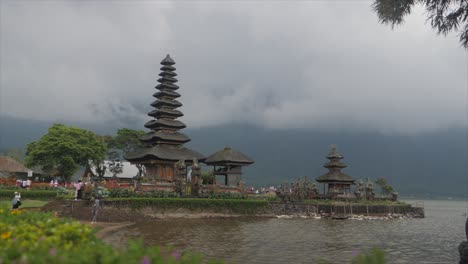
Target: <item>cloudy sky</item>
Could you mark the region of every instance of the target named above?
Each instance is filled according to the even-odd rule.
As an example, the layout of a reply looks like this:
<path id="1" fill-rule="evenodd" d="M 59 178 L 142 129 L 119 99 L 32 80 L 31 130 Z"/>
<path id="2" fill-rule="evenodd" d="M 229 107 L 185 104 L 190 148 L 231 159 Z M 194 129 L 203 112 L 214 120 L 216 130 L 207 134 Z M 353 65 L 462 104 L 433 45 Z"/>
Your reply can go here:
<path id="1" fill-rule="evenodd" d="M 143 124 L 147 121 L 161 60 L 168 52 L 176 62 L 185 122 L 189 127 L 203 127 L 234 123 L 249 123 L 275 129 L 293 128 L 356 129 L 386 132 L 416 133 L 467 125 L 467 53 L 459 44 L 457 35 L 437 36 L 426 22 L 424 10 L 420 7 L 407 17 L 405 25 L 393 29 L 379 23 L 369 1 L 171 1 L 1 1 L 1 61 L 0 114 L 14 117 L 51 121 L 69 120 L 79 122 L 119 124 Z"/>

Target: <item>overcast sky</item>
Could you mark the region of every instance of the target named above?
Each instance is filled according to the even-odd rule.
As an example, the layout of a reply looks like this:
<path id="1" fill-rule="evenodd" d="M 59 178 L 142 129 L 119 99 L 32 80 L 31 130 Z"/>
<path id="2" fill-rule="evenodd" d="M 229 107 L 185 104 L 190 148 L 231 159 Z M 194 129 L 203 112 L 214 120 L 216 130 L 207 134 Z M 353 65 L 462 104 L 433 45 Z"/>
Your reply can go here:
<path id="1" fill-rule="evenodd" d="M 467 125 L 467 53 L 459 44 L 457 35 L 437 36 L 425 19 L 424 9 L 418 8 L 407 18 L 405 24 L 392 30 L 389 26 L 379 24 L 370 2 L 362 1 L 196 1 L 165 2 L 161 1 L 1 1 L 1 62 L 0 115 L 51 121 L 62 120 L 116 124 L 143 124 L 151 119 L 145 114 L 150 111 L 161 61 L 168 52 L 176 62 L 185 123 L 191 127 L 203 127 L 231 123 L 250 123 L 274 129 L 292 128 L 357 129 L 385 132 L 416 133 Z"/>

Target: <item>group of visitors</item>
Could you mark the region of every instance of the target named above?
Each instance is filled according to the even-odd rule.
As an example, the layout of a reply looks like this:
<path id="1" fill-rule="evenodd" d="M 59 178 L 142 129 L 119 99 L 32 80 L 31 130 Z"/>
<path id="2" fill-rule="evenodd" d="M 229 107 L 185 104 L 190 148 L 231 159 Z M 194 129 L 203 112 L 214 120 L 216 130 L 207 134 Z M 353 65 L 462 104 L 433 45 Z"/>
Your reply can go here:
<path id="1" fill-rule="evenodd" d="M 259 194 L 263 194 L 271 192 L 275 193 L 274 192 L 278 189 L 274 186 L 264 187 L 265 186 L 259 187 L 261 188 L 256 189 L 252 186 L 247 189 L 252 193 Z"/>
<path id="2" fill-rule="evenodd" d="M 17 179 L 16 182 L 16 186 L 20 188 L 27 189 L 29 189 L 31 186 L 31 182 L 32 184 L 31 180 L 27 179 L 28 180 Z"/>

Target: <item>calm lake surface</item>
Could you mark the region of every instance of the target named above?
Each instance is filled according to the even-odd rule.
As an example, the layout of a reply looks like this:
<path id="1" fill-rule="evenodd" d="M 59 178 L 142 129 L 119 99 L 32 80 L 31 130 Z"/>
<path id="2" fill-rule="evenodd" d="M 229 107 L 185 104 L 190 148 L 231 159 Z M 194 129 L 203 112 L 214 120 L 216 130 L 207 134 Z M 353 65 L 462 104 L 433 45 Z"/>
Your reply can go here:
<path id="1" fill-rule="evenodd" d="M 389 254 L 390 263 L 458 263 L 458 244 L 465 239 L 464 228 L 468 203 L 467 201 L 424 201 L 426 219 L 361 220 L 287 219 L 194 219 L 158 220 L 130 228 L 128 234 L 145 239 L 145 243 L 153 245 L 171 245 L 177 249 L 201 252 L 210 257 L 231 260 L 237 263 L 316 263 L 323 259 L 333 263 L 347 263 L 360 252 L 376 247 L 383 249 Z"/>

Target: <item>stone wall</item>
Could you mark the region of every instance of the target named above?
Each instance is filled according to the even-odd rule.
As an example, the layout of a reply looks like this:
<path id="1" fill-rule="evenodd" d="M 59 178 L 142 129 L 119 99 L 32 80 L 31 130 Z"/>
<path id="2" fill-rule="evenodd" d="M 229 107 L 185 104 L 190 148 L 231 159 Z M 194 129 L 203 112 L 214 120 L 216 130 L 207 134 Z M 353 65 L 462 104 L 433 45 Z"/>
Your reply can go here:
<path id="1" fill-rule="evenodd" d="M 229 211 L 223 212 L 206 209 L 201 209 L 195 210 L 188 208 L 175 208 L 171 209 L 148 206 L 137 209 L 133 209 L 126 205 L 120 205 L 117 203 L 103 201 L 98 216 L 99 221 L 112 222 L 132 221 L 135 222 L 147 220 L 153 218 L 199 218 L 218 217 L 222 218 L 229 217 L 250 216 L 275 217 L 279 215 L 302 216 L 313 216 L 321 214 L 328 215 L 342 215 L 385 216 L 389 214 L 395 215 L 404 215 L 410 217 L 424 217 L 424 208 L 416 207 L 409 205 L 348 205 L 344 206 L 321 204 L 304 204 L 282 203 L 270 203 L 268 208 L 264 208 L 255 214 L 244 215 L 239 213 L 235 214 Z M 88 220 L 92 219 L 92 203 L 89 201 L 80 201 L 64 200 L 52 202 L 45 206 L 43 210 L 56 211 L 59 215 L 71 217 L 82 220 Z"/>
<path id="2" fill-rule="evenodd" d="M 405 215 L 413 217 L 424 217 L 424 208 L 414 207 L 405 204 L 399 205 L 340 205 L 318 204 L 303 204 L 281 203 L 271 203 L 270 206 L 272 213 L 279 215 L 310 215 L 323 213 L 328 215 L 333 214 L 359 215 L 372 216 L 378 216 L 392 214 Z"/>

